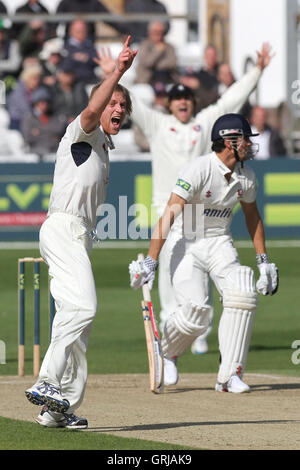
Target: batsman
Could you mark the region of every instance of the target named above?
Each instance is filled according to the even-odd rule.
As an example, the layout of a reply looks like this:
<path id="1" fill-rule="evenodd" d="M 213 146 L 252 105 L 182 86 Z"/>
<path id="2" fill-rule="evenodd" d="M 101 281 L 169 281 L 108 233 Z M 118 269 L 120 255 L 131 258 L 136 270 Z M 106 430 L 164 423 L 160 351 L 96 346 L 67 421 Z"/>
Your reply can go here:
<path id="1" fill-rule="evenodd" d="M 175 311 L 166 320 L 161 344 L 164 357 L 165 384 L 176 384 L 178 379 L 176 358 L 182 355 L 197 337 L 205 332 L 209 326 L 209 294 L 206 279 L 206 274 L 211 278 L 222 298 L 223 309 L 218 329 L 219 347 L 221 357 L 215 390 L 219 392 L 226 391 L 234 393 L 250 392 L 250 387 L 243 382 L 243 378 L 257 304 L 257 291 L 263 295 L 274 295 L 278 287 L 278 270 L 274 263 L 270 263 L 266 252 L 264 228 L 256 203 L 256 178 L 254 172 L 243 163 L 254 157 L 258 149 L 251 141 L 252 132 L 248 122 L 241 114 L 225 114 L 215 121 L 211 132 L 212 152 L 195 160 L 184 168 L 180 173 L 165 210 L 154 230 L 151 240 L 148 255 L 143 262 L 134 260 L 129 267 L 131 287 L 137 289 L 147 282 L 150 287 L 153 283 L 160 253 L 176 217 L 183 213 L 185 254 L 174 272 L 173 283 L 177 305 Z M 244 213 L 248 231 L 254 246 L 260 276 L 255 286 L 254 271 L 249 267 L 240 264 L 230 231 L 234 208 L 239 202 Z"/>
<path id="2" fill-rule="evenodd" d="M 162 215 L 178 173 L 188 162 L 210 151 L 210 131 L 216 119 L 226 113 L 239 113 L 251 93 L 257 86 L 265 68 L 269 65 L 272 59 L 272 46 L 265 42 L 257 53 L 256 65 L 237 82 L 232 85 L 216 103 L 203 109 L 195 116 L 195 96 L 193 90 L 181 84 L 173 85 L 168 94 L 168 114 L 161 113 L 145 105 L 142 100 L 135 96 L 134 90 L 131 90 L 132 102 L 132 111 L 131 120 L 137 125 L 147 138 L 150 146 L 152 165 L 152 203 L 158 215 Z M 176 307 L 173 285 L 173 274 L 184 253 L 184 244 L 181 237 L 181 218 L 178 217 L 171 228 L 168 239 L 160 253 L 158 277 L 158 288 L 161 309 L 159 315 L 161 332 L 166 320 Z M 211 327 L 204 334 L 199 336 L 192 344 L 192 353 L 199 354 L 204 352 L 208 349 L 206 339 Z M 115 64 L 108 53 L 99 54 L 99 64 L 104 72 L 109 75 Z M 212 305 L 212 296 L 210 296 L 211 307 L 210 312 L 210 322 L 212 323 L 213 312 Z"/>

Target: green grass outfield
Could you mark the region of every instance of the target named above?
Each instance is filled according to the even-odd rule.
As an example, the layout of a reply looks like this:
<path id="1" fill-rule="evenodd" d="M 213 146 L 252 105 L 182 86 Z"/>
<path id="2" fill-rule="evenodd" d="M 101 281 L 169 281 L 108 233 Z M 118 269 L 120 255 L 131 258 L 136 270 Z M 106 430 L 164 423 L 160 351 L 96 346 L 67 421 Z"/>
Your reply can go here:
<path id="1" fill-rule="evenodd" d="M 93 249 L 91 256 L 98 294 L 99 309 L 90 338 L 88 353 L 89 372 L 93 374 L 117 373 L 147 373 L 148 367 L 142 316 L 140 305 L 141 291 L 132 291 L 129 286 L 128 264 L 138 253 L 138 249 L 117 249 Z M 293 341 L 300 340 L 299 323 L 299 272 L 300 260 L 299 247 L 269 247 L 269 257 L 279 268 L 280 283 L 278 293 L 273 297 L 259 297 L 259 301 L 247 365 L 247 372 L 299 376 L 300 366 L 293 363 L 292 356 L 295 351 L 292 347 Z M 17 258 L 27 256 L 39 256 L 38 249 L 0 250 L 1 274 L 0 329 L 0 339 L 6 343 L 6 364 L 0 365 L 0 375 L 17 375 L 18 330 L 17 325 Z M 209 373 L 217 371 L 219 355 L 217 337 L 217 330 L 221 307 L 217 293 L 214 294 L 215 314 L 213 330 L 208 339 L 210 352 L 202 356 L 194 356 L 188 350 L 179 362 L 179 371 L 189 373 Z M 26 304 L 27 308 L 26 329 L 26 374 L 32 374 L 33 314 L 32 266 L 27 266 L 26 287 Z M 45 353 L 49 340 L 48 313 L 47 273 L 44 267 L 41 274 L 41 352 Z M 252 248 L 238 248 L 241 263 L 253 267 L 257 276 L 254 252 Z M 5 419 L 5 426 L 14 433 L 23 426 L 30 426 L 30 422 L 17 425 L 12 421 Z M 159 310 L 157 286 L 157 280 L 151 295 L 158 315 Z M 131 447 L 120 438 L 120 448 L 150 448 L 140 440 L 139 447 Z M 82 446 L 90 446 L 94 437 L 86 437 L 86 433 L 78 433 L 83 436 Z M 106 442 L 104 449 L 115 448 L 117 437 L 112 437 L 111 445 Z M 7 441 L 5 445 L 1 437 L 0 448 L 9 448 Z M 60 432 L 59 441 L 65 435 L 61 430 L 55 432 Z M 3 419 L 0 417 L 0 429 L 3 429 Z M 29 433 L 34 433 L 35 428 L 33 424 Z M 78 441 L 75 448 L 83 448 Z M 81 440 L 80 436 L 73 438 Z"/>

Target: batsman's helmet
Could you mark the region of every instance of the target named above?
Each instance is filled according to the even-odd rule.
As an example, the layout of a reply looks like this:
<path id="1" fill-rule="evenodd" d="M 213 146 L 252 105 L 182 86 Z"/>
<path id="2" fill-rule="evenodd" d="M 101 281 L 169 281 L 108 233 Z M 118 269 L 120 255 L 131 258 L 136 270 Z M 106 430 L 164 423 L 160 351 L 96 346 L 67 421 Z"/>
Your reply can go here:
<path id="1" fill-rule="evenodd" d="M 211 135 L 211 139 L 213 142 L 213 150 L 218 141 L 226 139 L 230 139 L 236 160 L 239 162 L 240 160 L 239 153 L 239 149 L 238 138 L 252 137 L 260 135 L 257 133 L 253 133 L 251 128 L 248 122 L 244 116 L 240 114 L 231 113 L 224 115 L 217 119 L 212 129 Z M 259 148 L 259 143 L 252 143 L 250 147 L 247 149 L 247 153 L 244 159 L 253 159 L 257 153 Z"/>
<path id="2" fill-rule="evenodd" d="M 251 127 L 246 119 L 243 115 L 239 114 L 230 113 L 222 116 L 217 119 L 213 126 L 211 134 L 211 140 L 215 141 L 221 138 L 232 137 L 245 136 L 243 137 L 250 136 L 248 137 L 260 135 L 258 134 L 252 133 Z"/>

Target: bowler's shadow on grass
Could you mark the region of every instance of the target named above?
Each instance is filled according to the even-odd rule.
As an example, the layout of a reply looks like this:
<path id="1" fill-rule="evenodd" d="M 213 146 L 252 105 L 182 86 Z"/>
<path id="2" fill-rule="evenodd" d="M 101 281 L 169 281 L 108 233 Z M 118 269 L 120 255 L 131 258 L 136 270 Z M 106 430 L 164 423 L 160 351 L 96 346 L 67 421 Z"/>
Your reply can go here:
<path id="1" fill-rule="evenodd" d="M 277 424 L 287 424 L 291 423 L 295 424 L 300 423 L 300 420 L 253 420 L 251 421 L 239 420 L 237 421 L 223 421 L 183 422 L 158 423 L 139 425 L 127 426 L 93 427 L 89 427 L 90 432 L 91 431 L 103 433 L 126 431 L 130 432 L 139 431 L 159 430 L 181 428 L 191 427 L 206 426 L 241 425 L 250 424 L 248 425 L 258 424 L 256 425 L 268 424 L 272 425 Z"/>
<path id="2" fill-rule="evenodd" d="M 251 385 L 251 391 L 269 391 L 288 390 L 300 390 L 300 383 L 282 383 L 278 384 L 263 384 Z"/>
<path id="3" fill-rule="evenodd" d="M 282 383 L 270 384 L 267 383 L 263 384 L 250 384 L 251 389 L 251 393 L 256 392 L 268 391 L 293 390 L 300 390 L 300 383 Z M 197 391 L 201 392 L 202 391 L 214 391 L 214 387 L 187 387 L 169 386 L 171 387 L 165 387 L 163 394 L 168 394 L 185 393 Z M 247 395 L 246 393 L 242 395 Z"/>

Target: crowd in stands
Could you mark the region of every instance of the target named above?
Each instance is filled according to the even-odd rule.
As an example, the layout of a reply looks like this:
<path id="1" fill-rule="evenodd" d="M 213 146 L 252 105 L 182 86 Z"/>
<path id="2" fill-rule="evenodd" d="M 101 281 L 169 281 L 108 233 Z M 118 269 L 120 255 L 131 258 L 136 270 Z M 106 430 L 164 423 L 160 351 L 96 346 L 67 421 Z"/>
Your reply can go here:
<path id="1" fill-rule="evenodd" d="M 96 63 L 98 40 L 95 24 L 87 23 L 81 19 L 76 19 L 68 24 L 60 25 L 33 19 L 28 23 L 16 23 L 7 28 L 0 15 L 0 81 L 5 84 L 6 96 L 4 107 L 8 117 L 8 130 L 17 131 L 22 135 L 27 151 L 38 155 L 42 162 L 44 154 L 54 153 L 67 125 L 74 119 L 87 104 L 90 87 L 101 79 L 101 71 Z M 170 84 L 181 83 L 193 89 L 196 97 L 196 113 L 216 101 L 235 80 L 229 64 L 218 62 L 218 52 L 213 45 L 207 45 L 203 55 L 203 62 L 197 69 L 189 67 L 181 67 L 179 63 L 176 48 L 166 40 L 169 23 L 155 20 L 149 23 L 109 23 L 120 37 L 120 43 L 127 34 L 131 34 L 139 49 L 133 84 L 149 86 L 152 93 L 149 105 L 163 112 L 167 112 L 167 91 Z M 284 143 L 278 130 L 268 124 L 267 111 L 257 106 L 253 107 L 248 102 L 242 111 L 261 134 L 261 151 L 258 157 L 264 159 L 287 154 Z M 81 12 L 110 13 L 99 0 L 61 0 L 57 8 L 56 13 L 74 13 Z M 147 12 L 151 7 L 151 13 L 165 14 L 167 9 L 158 1 L 142 1 L 130 0 L 125 3 L 125 13 Z M 29 0 L 14 13 L 49 13 L 45 6 L 34 0 Z M 132 126 L 135 142 L 141 152 L 147 152 L 149 148 L 148 142 L 138 129 Z M 0 13 L 7 13 L 5 5 L 0 0 Z"/>

